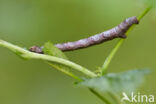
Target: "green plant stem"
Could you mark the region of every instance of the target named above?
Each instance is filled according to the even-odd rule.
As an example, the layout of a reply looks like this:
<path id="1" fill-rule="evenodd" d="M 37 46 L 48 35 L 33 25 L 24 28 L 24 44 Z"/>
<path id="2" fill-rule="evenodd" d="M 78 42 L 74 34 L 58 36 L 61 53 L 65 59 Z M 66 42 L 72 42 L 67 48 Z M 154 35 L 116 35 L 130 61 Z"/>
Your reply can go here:
<path id="1" fill-rule="evenodd" d="M 111 52 L 106 59 L 102 67 L 101 73 L 102 71 L 101 75 L 104 75 L 106 72 L 110 63 L 117 52 L 122 44 L 123 44 L 124 40 L 125 39 L 120 39 Z M 138 18 L 139 21 L 151 10 L 152 6 L 153 5 L 151 5 L 147 7 L 141 14 Z M 133 29 L 135 25 L 134 25 L 130 28 L 129 29 L 127 32 L 127 34 Z"/>
<path id="2" fill-rule="evenodd" d="M 152 9 L 153 5 L 152 4 L 150 5 L 139 15 L 138 19 L 140 22 L 141 18 L 142 20 L 144 16 Z"/>
<path id="3" fill-rule="evenodd" d="M 53 64 L 49 62 L 47 62 L 49 65 L 58 70 L 71 77 L 75 79 L 80 82 L 83 81 L 82 79 L 74 74 L 67 70 L 65 70 L 57 65 Z"/>
<path id="4" fill-rule="evenodd" d="M 97 75 L 89 70 L 77 64 L 67 60 L 60 58 L 52 56 L 41 54 L 34 53 L 24 49 L 20 47 L 7 42 L 2 40 L 0 40 L 0 46 L 2 46 L 9 49 L 17 54 L 22 57 L 26 59 L 39 59 L 49 61 L 58 63 L 72 68 L 76 70 L 81 72 L 90 77 L 96 77 Z"/>
<path id="5" fill-rule="evenodd" d="M 89 88 L 90 91 L 100 99 L 105 103 L 107 104 L 111 104 L 108 100 L 98 93 L 98 92 L 91 88 Z"/>
<path id="6" fill-rule="evenodd" d="M 125 103 L 120 101 L 120 99 L 116 94 L 111 92 L 107 92 L 108 95 L 113 99 L 115 99 L 113 100 L 117 103 L 115 104 L 125 104 Z"/>
<path id="7" fill-rule="evenodd" d="M 102 67 L 103 68 L 102 73 L 103 74 L 104 74 L 110 63 L 112 59 L 122 44 L 123 44 L 124 40 L 125 39 L 120 39 L 119 41 L 114 48 L 107 58 L 105 62 Z M 96 96 L 100 99 L 105 103 L 107 104 L 111 104 L 108 100 L 101 95 L 96 91 L 93 89 L 89 88 L 90 91 Z M 138 17 L 138 20 L 140 20 L 149 12 L 152 7 L 153 6 L 150 6 L 146 8 L 143 12 L 144 13 L 140 13 L 142 14 Z M 134 24 L 127 32 L 128 33 L 134 28 Z M 113 95 L 112 99 L 113 97 L 117 102 L 119 104 L 120 103 L 116 97 L 115 99 Z"/>
<path id="8" fill-rule="evenodd" d="M 77 70 L 81 72 L 90 77 L 96 77 L 96 74 L 81 66 L 70 61 L 60 58 L 52 56 L 41 54 L 31 52 L 20 47 L 7 42 L 3 40 L 0 40 L 0 46 L 2 46 L 9 49 L 19 55 L 23 58 L 28 59 L 38 59 L 54 62 L 59 63 L 67 66 Z M 73 78 L 79 81 L 83 81 L 82 79 L 72 73 L 69 72 L 64 70 L 57 66 L 52 66 L 54 67 L 60 71 Z M 92 89 L 89 90 L 93 93 L 103 101 L 106 102 L 104 97 L 103 97 L 94 90 Z M 49 65 L 49 62 L 48 63 Z"/>

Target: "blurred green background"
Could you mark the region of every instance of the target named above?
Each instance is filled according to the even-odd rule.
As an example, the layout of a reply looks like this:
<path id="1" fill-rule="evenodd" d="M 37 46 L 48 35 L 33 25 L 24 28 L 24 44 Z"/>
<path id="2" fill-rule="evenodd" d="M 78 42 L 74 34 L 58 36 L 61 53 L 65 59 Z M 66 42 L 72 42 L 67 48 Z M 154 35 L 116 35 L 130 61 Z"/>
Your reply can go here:
<path id="1" fill-rule="evenodd" d="M 141 0 L 0 0 L 0 39 L 2 39 L 27 48 L 33 45 L 41 45 L 50 40 L 54 43 L 59 43 L 68 41 L 72 41 L 87 37 L 111 28 L 115 26 L 128 17 L 133 16 L 138 16 L 141 12 L 145 8 Z M 80 88 L 73 85 L 74 80 L 71 78 L 53 69 L 44 62 L 37 60 L 24 61 L 6 49 L 0 47 L 0 104 L 104 104 L 96 97 L 85 88 Z M 156 11 L 153 9 L 141 22 L 129 35 L 125 42 L 115 56 L 109 68 L 109 72 L 119 72 L 139 68 L 152 68 L 152 72 L 144 84 L 139 90 L 143 94 L 151 94 L 156 95 L 156 85 L 155 81 L 156 77 L 156 46 Z M 73 61 L 93 70 L 102 65 L 106 57 L 112 49 L 118 40 L 118 39 L 86 49 L 70 52 L 66 52 L 67 56 Z"/>

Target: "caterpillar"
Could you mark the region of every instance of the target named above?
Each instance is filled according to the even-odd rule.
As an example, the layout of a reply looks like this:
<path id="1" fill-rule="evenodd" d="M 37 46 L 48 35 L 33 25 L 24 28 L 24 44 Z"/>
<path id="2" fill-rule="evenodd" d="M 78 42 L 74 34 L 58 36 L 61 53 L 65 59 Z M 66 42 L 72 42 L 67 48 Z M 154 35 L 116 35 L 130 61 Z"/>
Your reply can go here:
<path id="1" fill-rule="evenodd" d="M 91 36 L 87 38 L 82 39 L 72 42 L 63 43 L 55 44 L 56 47 L 63 51 L 69 51 L 85 48 L 95 45 L 111 40 L 117 38 L 126 38 L 126 35 L 125 34 L 130 27 L 134 24 L 138 24 L 139 22 L 137 18 L 135 17 L 137 16 L 133 16 L 133 17 L 128 18 L 122 22 L 117 26 L 111 29 L 101 33 Z M 42 49 L 43 47 L 34 46 L 29 49 L 31 52 L 42 53 L 43 53 Z"/>

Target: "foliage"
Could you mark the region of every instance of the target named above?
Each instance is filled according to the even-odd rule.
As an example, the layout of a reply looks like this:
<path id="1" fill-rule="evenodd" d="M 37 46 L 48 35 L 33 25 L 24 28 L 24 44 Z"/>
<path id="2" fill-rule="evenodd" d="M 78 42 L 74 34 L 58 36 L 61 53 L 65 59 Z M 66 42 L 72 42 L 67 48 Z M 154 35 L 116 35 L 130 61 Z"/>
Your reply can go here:
<path id="1" fill-rule="evenodd" d="M 56 47 L 50 42 L 48 42 L 44 44 L 44 46 L 43 50 L 45 54 L 49 55 L 54 56 L 65 59 L 68 59 L 64 53 Z"/>
<path id="2" fill-rule="evenodd" d="M 50 42 L 45 43 L 44 46 L 43 50 L 45 54 L 52 56 L 54 56 L 65 59 L 68 59 L 66 55 L 59 49 L 49 41 Z M 77 76 L 70 72 L 71 68 L 67 66 L 54 62 L 48 62 L 49 65 L 58 70 L 74 78 L 78 80 L 79 80 L 81 79 L 77 77 Z"/>
<path id="3" fill-rule="evenodd" d="M 116 93 L 120 94 L 122 92 L 126 92 L 127 94 L 132 92 L 136 90 L 136 88 L 140 86 L 144 79 L 144 76 L 148 74 L 149 74 L 150 70 L 144 69 L 142 70 L 131 70 L 126 72 L 114 73 L 110 73 L 105 75 L 101 77 L 94 78 L 88 79 L 83 79 L 85 80 L 77 85 L 79 85 L 86 86 L 87 87 L 96 89 L 103 92 L 107 92 Z"/>

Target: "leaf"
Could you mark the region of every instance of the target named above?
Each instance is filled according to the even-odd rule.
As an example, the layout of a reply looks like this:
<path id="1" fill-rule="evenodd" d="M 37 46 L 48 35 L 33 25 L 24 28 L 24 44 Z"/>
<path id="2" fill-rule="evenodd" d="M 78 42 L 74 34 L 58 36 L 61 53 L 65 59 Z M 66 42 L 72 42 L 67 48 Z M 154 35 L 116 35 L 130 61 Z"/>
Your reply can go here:
<path id="1" fill-rule="evenodd" d="M 77 85 L 79 85 L 86 86 L 90 88 L 94 88 L 101 91 L 106 92 L 116 93 L 125 92 L 128 94 L 132 92 L 133 91 L 135 91 L 137 87 L 141 86 L 140 85 L 144 80 L 144 76 L 148 74 L 149 74 L 150 70 L 144 69 L 142 70 L 131 70 L 126 72 L 116 73 L 118 74 L 114 73 L 108 74 L 101 77 L 89 79 L 83 79 L 85 80 Z"/>
<path id="2" fill-rule="evenodd" d="M 52 44 L 51 42 L 46 42 L 48 43 L 45 43 L 43 50 L 44 53 L 49 55 L 54 56 L 65 59 L 68 59 L 64 53 L 59 49 Z M 74 78 L 78 80 L 81 80 L 79 78 L 72 73 L 70 72 L 71 68 L 64 65 L 52 62 L 48 62 L 49 65 L 58 70 Z"/>
<path id="3" fill-rule="evenodd" d="M 64 53 L 59 49 L 52 44 L 51 42 L 48 42 L 44 44 L 44 48 L 43 49 L 44 53 L 49 55 L 54 56 L 65 59 L 68 59 Z"/>

